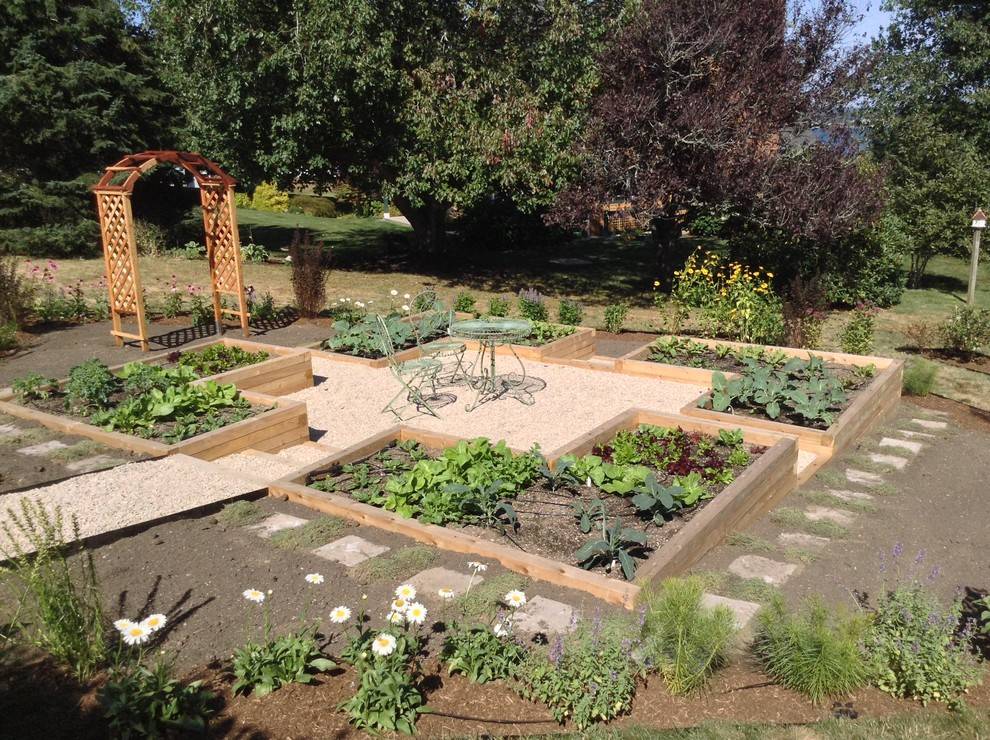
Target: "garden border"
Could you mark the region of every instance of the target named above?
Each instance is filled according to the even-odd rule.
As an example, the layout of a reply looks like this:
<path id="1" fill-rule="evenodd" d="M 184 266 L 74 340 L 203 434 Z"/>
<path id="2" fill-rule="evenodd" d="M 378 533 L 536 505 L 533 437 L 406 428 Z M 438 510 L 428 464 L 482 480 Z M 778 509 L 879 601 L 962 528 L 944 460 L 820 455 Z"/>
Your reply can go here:
<path id="1" fill-rule="evenodd" d="M 745 438 L 756 444 L 774 443 L 767 450 L 667 543 L 643 563 L 635 580 L 631 582 L 611 578 L 542 556 L 528 553 L 453 529 L 419 522 L 337 494 L 319 491 L 305 486 L 309 475 L 335 465 L 359 460 L 396 441 L 415 440 L 432 447 L 444 447 L 455 444 L 465 438 L 423 431 L 403 425 L 398 425 L 294 472 L 269 485 L 269 495 L 286 499 L 310 508 L 403 535 L 438 548 L 497 560 L 505 567 L 528 577 L 587 592 L 610 603 L 633 609 L 641 587 L 655 579 L 671 576 L 687 568 L 724 537 L 733 528 L 761 514 L 796 486 L 797 443 L 792 435 L 780 435 L 724 423 L 631 409 L 573 441 L 566 450 L 578 450 L 610 431 L 641 423 L 659 423 L 703 430 L 742 429 Z M 548 460 L 552 465 L 558 458 L 552 456 Z"/>

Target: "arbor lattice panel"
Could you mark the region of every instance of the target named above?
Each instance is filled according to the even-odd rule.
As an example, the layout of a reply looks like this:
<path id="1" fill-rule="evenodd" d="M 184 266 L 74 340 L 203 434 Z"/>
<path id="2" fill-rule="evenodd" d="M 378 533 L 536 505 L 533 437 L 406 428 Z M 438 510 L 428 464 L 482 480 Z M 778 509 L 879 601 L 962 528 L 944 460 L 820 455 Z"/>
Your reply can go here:
<path id="1" fill-rule="evenodd" d="M 145 351 L 149 347 L 130 200 L 134 185 L 142 174 L 161 164 L 170 164 L 184 169 L 193 176 L 200 190 L 206 245 L 209 259 L 214 315 L 219 328 L 224 312 L 238 317 L 245 337 L 249 335 L 248 323 L 249 317 L 244 287 L 233 188 L 236 182 L 214 163 L 196 153 L 168 151 L 145 151 L 127 156 L 106 170 L 94 189 L 100 220 L 114 338 L 119 347 L 125 338 L 138 339 Z M 138 334 L 122 332 L 121 319 L 125 316 L 137 316 Z M 236 309 L 224 309 L 221 295 L 236 296 Z"/>

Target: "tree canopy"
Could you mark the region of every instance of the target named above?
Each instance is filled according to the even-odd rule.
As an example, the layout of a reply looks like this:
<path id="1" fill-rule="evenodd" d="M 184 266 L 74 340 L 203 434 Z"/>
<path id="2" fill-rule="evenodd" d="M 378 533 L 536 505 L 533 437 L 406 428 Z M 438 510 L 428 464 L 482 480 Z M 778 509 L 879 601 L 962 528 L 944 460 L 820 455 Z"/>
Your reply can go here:
<path id="1" fill-rule="evenodd" d="M 892 0 L 885 5 L 895 16 L 878 43 L 879 59 L 870 81 L 869 100 L 863 111 L 875 156 L 888 172 L 889 203 L 885 223 L 890 235 L 911 256 L 910 284 L 919 285 L 931 256 L 940 253 L 966 254 L 969 231 L 969 217 L 975 208 L 990 205 L 990 5 L 978 2 L 944 2 L 940 0 Z"/>
<path id="2" fill-rule="evenodd" d="M 474 1 L 460 0 L 156 0 L 152 17 L 166 80 L 184 108 L 190 145 L 217 159 L 250 184 L 268 178 L 326 186 L 343 178 L 395 200 L 426 243 L 442 240 L 444 217 L 450 207 L 467 208 L 492 192 L 505 193 L 526 210 L 548 204 L 575 165 L 570 145 L 582 124 L 586 104 L 597 77 L 595 49 L 606 27 L 622 8 L 618 0 Z"/>
<path id="3" fill-rule="evenodd" d="M 0 120 L 0 229 L 0 251 L 77 252 L 98 248 L 94 203 L 87 189 L 88 177 L 124 153 L 164 142 L 169 126 L 167 103 L 154 76 L 146 41 L 130 23 L 117 0 L 11 0 L 0 5 Z"/>

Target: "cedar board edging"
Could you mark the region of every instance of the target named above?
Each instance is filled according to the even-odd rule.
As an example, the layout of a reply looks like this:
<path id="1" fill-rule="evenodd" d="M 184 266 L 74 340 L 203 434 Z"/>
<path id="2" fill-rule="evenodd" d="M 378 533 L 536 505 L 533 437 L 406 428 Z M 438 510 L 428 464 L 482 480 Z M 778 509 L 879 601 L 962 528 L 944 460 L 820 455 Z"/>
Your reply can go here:
<path id="1" fill-rule="evenodd" d="M 7 400 L 0 400 L 0 412 L 40 424 L 50 429 L 91 439 L 113 448 L 142 453 L 157 457 L 181 454 L 208 460 L 254 446 L 272 431 L 279 431 L 286 442 L 278 449 L 297 443 L 290 440 L 308 441 L 308 418 L 306 405 L 300 402 L 246 391 L 241 395 L 255 406 L 276 406 L 270 410 L 212 431 L 203 433 L 174 444 L 169 444 L 119 432 L 105 430 L 88 423 L 42 411 Z"/>
<path id="2" fill-rule="evenodd" d="M 903 370 L 903 360 L 889 360 L 887 366 L 868 384 L 857 392 L 857 396 L 828 429 L 824 430 L 808 428 L 753 416 L 719 412 L 699 407 L 698 403 L 710 396 L 707 391 L 680 409 L 680 414 L 716 421 L 760 428 L 764 430 L 797 437 L 799 448 L 820 454 L 823 449 L 833 456 L 839 453 L 853 441 L 895 410 L 900 399 Z"/>
<path id="3" fill-rule="evenodd" d="M 310 475 L 340 464 L 352 462 L 372 454 L 392 442 L 413 439 L 434 447 L 458 442 L 460 438 L 397 425 L 334 455 L 327 457 L 270 484 L 269 495 L 290 500 L 320 511 L 405 536 L 438 548 L 496 560 L 508 569 L 532 578 L 584 591 L 613 604 L 633 609 L 641 586 L 653 580 L 675 574 L 698 559 L 748 516 L 759 515 L 796 486 L 797 446 L 793 438 L 782 436 L 668 542 L 639 566 L 639 573 L 633 583 L 611 578 L 569 564 L 525 552 L 453 529 L 419 522 L 337 494 L 318 491 L 305 485 Z M 643 419 L 717 430 L 729 426 L 633 409 L 612 420 L 636 423 Z M 778 436 L 743 428 L 754 439 L 767 439 Z M 715 508 L 705 517 L 705 512 L 723 499 L 727 502 Z M 661 557 L 672 546 L 669 555 Z"/>

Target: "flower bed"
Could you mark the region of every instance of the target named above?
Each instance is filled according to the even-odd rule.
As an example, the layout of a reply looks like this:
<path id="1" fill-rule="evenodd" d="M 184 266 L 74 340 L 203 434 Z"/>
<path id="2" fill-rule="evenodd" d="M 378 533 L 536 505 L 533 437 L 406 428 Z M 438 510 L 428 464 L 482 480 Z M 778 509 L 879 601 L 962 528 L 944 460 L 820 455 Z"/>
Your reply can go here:
<path id="1" fill-rule="evenodd" d="M 586 327 L 578 327 L 540 322 L 533 322 L 534 330 L 527 338 L 515 342 L 511 345 L 499 346 L 496 350 L 498 354 L 508 354 L 514 351 L 520 358 L 536 360 L 552 359 L 585 359 L 594 354 L 594 345 L 595 329 Z M 477 348 L 476 342 L 466 342 L 469 348 Z"/>
<path id="2" fill-rule="evenodd" d="M 484 439 L 466 441 L 402 428 L 379 436 L 313 466 L 292 479 L 276 482 L 269 490 L 318 509 L 391 530 L 443 547 L 498 559 L 509 568 L 539 578 L 588 591 L 613 602 L 630 605 L 638 589 L 626 582 L 645 573 L 650 578 L 685 567 L 684 553 L 696 557 L 684 540 L 692 538 L 690 527 L 703 534 L 708 547 L 712 546 L 708 509 L 728 511 L 720 533 L 729 532 L 733 522 L 753 508 L 737 499 L 770 500 L 794 487 L 796 447 L 793 441 L 773 435 L 752 435 L 721 425 L 660 416 L 663 426 L 621 428 L 588 450 L 604 453 L 563 455 L 552 467 L 534 451 L 519 453 Z M 658 570 L 651 561 L 672 546 L 669 568 Z M 686 422 L 688 431 L 678 430 L 677 420 Z"/>

